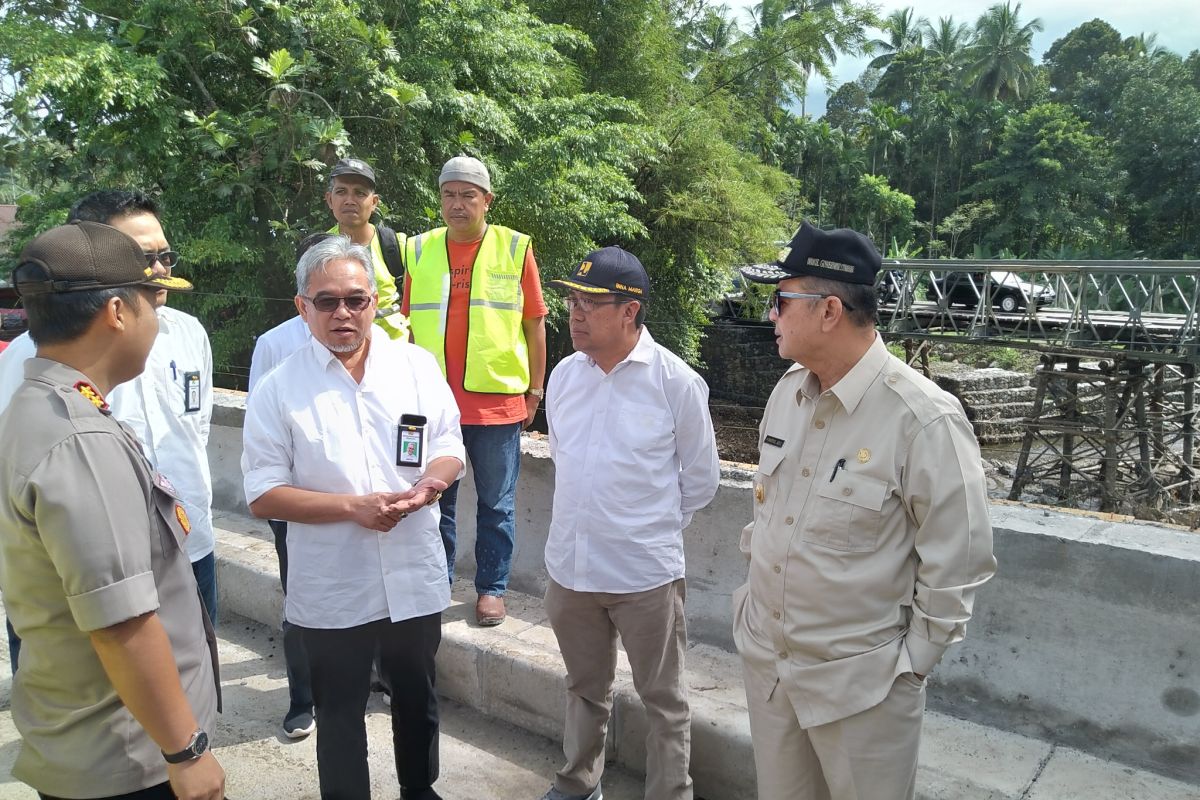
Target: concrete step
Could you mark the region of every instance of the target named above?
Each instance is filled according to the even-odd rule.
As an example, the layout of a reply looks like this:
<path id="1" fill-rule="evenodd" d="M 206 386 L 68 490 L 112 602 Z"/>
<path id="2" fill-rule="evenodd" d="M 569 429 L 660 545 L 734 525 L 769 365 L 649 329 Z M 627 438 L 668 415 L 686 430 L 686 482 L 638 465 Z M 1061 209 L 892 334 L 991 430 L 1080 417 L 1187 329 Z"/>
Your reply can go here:
<path id="1" fill-rule="evenodd" d="M 1099 800 L 1196 800 L 1199 788 L 1113 763 L 1102 762 L 1066 747 L 928 711 L 925 722 L 918 778 L 918 796 L 927 800 L 975 800 L 1024 797 Z M 508 620 L 493 629 L 473 625 L 474 592 L 467 581 L 455 583 L 452 606 L 444 615 L 442 646 L 438 656 L 439 689 L 448 698 L 486 716 L 561 742 L 566 672 L 539 598 L 510 592 L 507 598 Z M 712 800 L 748 800 L 755 797 L 753 759 L 739 660 L 735 654 L 703 644 L 689 647 L 687 676 L 693 713 L 692 768 L 697 797 Z M 220 513 L 216 518 L 218 566 L 222 608 L 274 627 L 281 617 L 282 600 L 270 531 L 264 521 Z M 635 773 L 644 773 L 646 716 L 634 690 L 626 659 L 619 659 L 608 754 L 611 762 Z M 1040 789 L 1044 775 L 1053 778 L 1052 788 Z"/>

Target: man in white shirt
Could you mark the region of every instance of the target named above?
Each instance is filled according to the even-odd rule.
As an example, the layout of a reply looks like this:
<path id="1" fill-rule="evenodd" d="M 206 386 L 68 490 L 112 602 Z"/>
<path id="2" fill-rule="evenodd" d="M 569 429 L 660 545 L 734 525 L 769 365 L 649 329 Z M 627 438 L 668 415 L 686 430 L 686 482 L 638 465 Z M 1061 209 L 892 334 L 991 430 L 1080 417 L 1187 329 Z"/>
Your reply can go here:
<path id="1" fill-rule="evenodd" d="M 206 610 L 214 626 L 217 621 L 217 592 L 212 515 L 212 485 L 207 449 L 212 409 L 212 353 L 206 330 L 197 318 L 165 305 L 166 291 L 156 296 L 159 331 L 144 371 L 134 379 L 115 388 L 106 399 L 115 417 L 133 428 L 150 463 L 174 485 L 192 525 L 186 540 L 188 555 Z M 69 212 L 68 221 L 105 222 L 132 237 L 143 247 L 148 263 L 158 274 L 169 275 L 179 256 L 170 249 L 159 220 L 159 209 L 153 199 L 139 191 L 101 190 L 79 199 Z M 0 355 L 0 412 L 4 409 L 24 379 L 24 363 L 35 355 L 36 346 L 25 332 Z"/>
<path id="2" fill-rule="evenodd" d="M 719 483 L 719 465 L 705 382 L 679 358 L 655 342 L 643 324 L 650 280 L 638 258 L 616 246 L 591 252 L 568 279 L 551 283 L 567 290 L 571 339 L 577 352 L 553 369 L 547 400 L 550 446 L 557 473 L 552 520 L 546 547 L 546 564 L 550 579 L 544 602 L 569 674 L 563 751 L 567 762 L 542 800 L 600 800 L 606 728 L 611 710 L 617 635 L 621 636 L 648 719 L 646 800 L 692 800 L 690 770 L 690 711 L 682 678 L 686 641 L 683 531 L 695 512 L 710 503 Z"/>
<path id="3" fill-rule="evenodd" d="M 247 404 L 242 465 L 247 501 L 254 516 L 288 521 L 289 582 L 285 616 L 301 630 L 308 656 L 318 726 L 317 757 L 322 798 L 370 799 L 365 720 L 371 661 L 378 646 L 383 670 L 392 685 L 392 728 L 397 770 L 403 800 L 440 800 L 432 785 L 438 774 L 438 719 L 434 660 L 441 636 L 441 614 L 450 601 L 436 505 L 442 491 L 462 474 L 465 457 L 454 399 L 432 355 L 403 341 L 392 341 L 372 324 L 377 299 L 369 251 L 338 236 L 314 245 L 298 262 L 296 305 L 313 338 L 262 379 Z"/>

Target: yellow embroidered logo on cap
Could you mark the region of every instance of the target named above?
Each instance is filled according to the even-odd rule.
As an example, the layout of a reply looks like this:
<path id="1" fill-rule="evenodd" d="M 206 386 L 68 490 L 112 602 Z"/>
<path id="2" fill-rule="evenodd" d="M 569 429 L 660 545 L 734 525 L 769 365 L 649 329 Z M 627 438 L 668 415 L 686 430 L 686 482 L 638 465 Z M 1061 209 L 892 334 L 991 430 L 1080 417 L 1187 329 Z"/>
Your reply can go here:
<path id="1" fill-rule="evenodd" d="M 184 508 L 180 504 L 176 504 L 175 509 L 175 514 L 177 519 L 183 530 L 185 535 L 190 534 L 191 528 L 190 520 L 189 519 Z"/>
<path id="2" fill-rule="evenodd" d="M 781 263 L 785 262 L 791 251 L 791 247 L 789 246 L 780 250 L 778 254 L 777 261 Z"/>
<path id="3" fill-rule="evenodd" d="M 586 276 L 589 272 L 593 263 L 589 261 L 583 261 L 579 267 L 578 276 Z"/>

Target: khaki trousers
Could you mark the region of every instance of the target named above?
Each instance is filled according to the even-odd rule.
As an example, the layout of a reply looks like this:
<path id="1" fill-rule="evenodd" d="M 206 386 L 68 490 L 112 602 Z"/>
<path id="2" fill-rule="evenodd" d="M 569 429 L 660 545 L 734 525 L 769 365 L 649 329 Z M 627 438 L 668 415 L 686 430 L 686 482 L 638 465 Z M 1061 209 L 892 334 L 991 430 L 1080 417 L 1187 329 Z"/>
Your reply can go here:
<path id="1" fill-rule="evenodd" d="M 917 762 L 926 691 L 910 672 L 896 678 L 888 695 L 880 704 L 844 719 L 806 729 L 801 728 L 784 687 L 770 665 L 754 666 L 743 660 L 758 785 L 758 800 L 913 800 Z"/>
<path id="2" fill-rule="evenodd" d="M 693 792 L 689 770 L 691 717 L 683 675 L 686 628 L 684 612 L 685 587 L 682 579 L 648 591 L 626 594 L 575 592 L 550 580 L 545 597 L 545 607 L 568 671 L 564 749 L 566 764 L 556 775 L 555 788 L 568 795 L 587 795 L 600 781 L 604 764 L 604 744 L 612 706 L 618 633 L 628 656 L 635 688 L 645 707 L 648 721 L 645 800 L 692 800 Z"/>

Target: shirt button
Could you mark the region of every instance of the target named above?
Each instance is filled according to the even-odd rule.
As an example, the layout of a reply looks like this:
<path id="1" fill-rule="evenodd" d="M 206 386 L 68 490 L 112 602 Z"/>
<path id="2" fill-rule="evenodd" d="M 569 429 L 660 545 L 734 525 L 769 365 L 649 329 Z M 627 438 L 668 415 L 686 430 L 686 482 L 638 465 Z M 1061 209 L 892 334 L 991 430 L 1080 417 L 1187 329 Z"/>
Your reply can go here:
<path id="1" fill-rule="evenodd" d="M 814 423 L 814 427 L 818 429 L 823 429 L 825 426 L 825 422 L 822 420 L 818 420 Z"/>
<path id="2" fill-rule="evenodd" d="M 790 525 L 794 524 L 794 517 L 792 516 L 788 516 L 785 520 L 785 524 Z"/>
<path id="3" fill-rule="evenodd" d="M 773 611 L 772 615 L 774 619 L 778 620 L 779 619 L 781 618 L 781 613 L 778 611 Z"/>
<path id="4" fill-rule="evenodd" d="M 775 573 L 780 573 L 781 571 L 781 566 L 776 564 L 773 568 L 773 569 Z"/>
<path id="5" fill-rule="evenodd" d="M 890 384 L 894 384 L 898 382 L 898 376 L 894 375 L 889 375 L 886 380 Z"/>
<path id="6" fill-rule="evenodd" d="M 810 468 L 804 467 L 801 472 L 802 476 L 808 478 L 811 474 Z"/>
<path id="7" fill-rule="evenodd" d="M 788 653 L 785 651 L 779 651 L 777 654 L 780 659 L 784 659 L 788 658 Z"/>
<path id="8" fill-rule="evenodd" d="M 852 493 L 852 489 L 850 488 L 844 488 L 841 493 L 845 496 L 850 496 Z"/>

